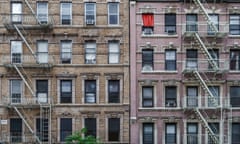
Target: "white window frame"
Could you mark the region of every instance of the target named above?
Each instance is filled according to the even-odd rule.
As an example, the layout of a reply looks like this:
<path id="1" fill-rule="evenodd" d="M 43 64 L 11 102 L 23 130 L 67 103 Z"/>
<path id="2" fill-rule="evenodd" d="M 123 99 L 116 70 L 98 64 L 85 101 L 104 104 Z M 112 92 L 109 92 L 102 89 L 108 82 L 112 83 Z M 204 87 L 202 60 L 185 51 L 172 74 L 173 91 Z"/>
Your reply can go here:
<path id="1" fill-rule="evenodd" d="M 91 2 L 87 2 L 86 4 L 85 2 L 85 21 L 86 25 L 95 25 L 96 21 L 96 3 Z M 87 7 L 89 6 L 87 5 L 94 5 L 93 9 L 89 10 Z M 91 19 L 88 19 L 87 16 L 92 16 L 95 18 Z M 87 13 L 90 13 L 88 12 L 93 13 L 93 15 L 91 14 L 88 15 Z"/>
<path id="2" fill-rule="evenodd" d="M 63 25 L 71 25 L 72 23 L 72 3 L 70 2 L 61 2 L 60 9 L 60 21 L 61 19 L 60 23 Z M 63 12 L 63 5 L 65 4 L 69 4 L 69 7 L 65 8 L 64 9 L 68 9 L 69 8 L 69 12 L 70 20 L 69 18 L 70 22 L 69 24 L 63 24 L 63 17 L 64 13 L 63 15 L 64 10 Z"/>
<path id="3" fill-rule="evenodd" d="M 23 60 L 22 56 L 23 58 L 22 54 L 23 55 L 22 45 L 22 41 L 11 41 L 11 63 L 22 63 Z M 14 58 L 13 54 L 20 54 L 20 55 L 19 61 L 21 62 L 13 62 L 15 61 Z"/>
<path id="4" fill-rule="evenodd" d="M 22 3 L 20 2 L 14 1 L 16 2 L 11 2 L 11 22 L 16 23 L 22 23 L 22 11 L 23 7 L 22 9 Z"/>
<path id="5" fill-rule="evenodd" d="M 41 40 L 37 41 L 37 54 L 38 62 L 41 63 L 48 63 L 48 41 L 46 40 Z"/>
<path id="6" fill-rule="evenodd" d="M 70 40 L 61 40 L 61 56 L 60 60 L 61 58 L 61 63 L 64 64 L 71 64 L 72 62 L 72 41 Z M 64 54 L 68 54 L 70 56 L 66 58 L 63 57 L 65 57 Z M 71 62 L 64 62 L 65 59 L 68 59 L 66 60 Z"/>
<path id="7" fill-rule="evenodd" d="M 108 25 L 119 25 L 119 2 L 109 2 L 108 5 Z M 110 13 L 110 7 L 113 5 L 111 4 L 116 4 L 117 6 L 117 12 L 115 13 Z M 111 17 L 110 19 L 111 16 L 117 16 L 117 23 L 116 24 L 114 23 L 115 24 L 110 23 L 111 19 L 110 21 Z"/>
<path id="8" fill-rule="evenodd" d="M 119 42 L 115 41 L 110 41 L 108 45 L 109 49 L 108 63 L 111 64 L 118 64 L 120 61 L 120 47 Z M 115 58 L 117 59 L 112 60 L 112 57 Z"/>
<path id="9" fill-rule="evenodd" d="M 19 104 L 17 103 L 22 103 L 23 95 L 23 84 L 22 80 L 18 79 L 11 79 L 10 82 L 10 103 L 17 104 L 15 103 Z M 15 98 L 17 99 L 16 101 L 14 97 L 14 100 L 12 96 L 13 94 L 13 82 L 16 81 L 20 83 L 20 88 L 19 86 L 20 91 L 21 92 L 16 94 L 20 94 L 20 98 L 18 99 L 19 98 Z"/>
<path id="10" fill-rule="evenodd" d="M 97 54 L 96 56 L 97 47 L 96 42 L 86 42 L 85 47 L 85 64 L 96 64 L 96 58 Z"/>
<path id="11" fill-rule="evenodd" d="M 67 78 L 59 78 L 57 81 L 57 85 L 58 87 L 57 88 L 58 104 L 74 104 L 75 102 L 75 84 L 76 80 L 74 78 L 70 77 L 65 77 Z M 72 97 L 72 102 L 70 103 L 61 103 L 61 81 L 63 80 L 71 80 L 72 82 L 72 96 L 71 99 Z"/>
<path id="12" fill-rule="evenodd" d="M 42 23 L 48 23 L 48 2 L 42 1 L 44 2 L 40 1 L 38 2 L 37 3 L 37 14 L 38 20 Z M 40 11 L 39 6 L 41 3 L 43 5 L 44 3 L 44 10 L 43 10 L 41 11 L 43 12 L 39 11 L 39 9 Z M 46 8 L 45 6 L 46 4 Z M 44 20 L 41 20 L 42 19 Z"/>

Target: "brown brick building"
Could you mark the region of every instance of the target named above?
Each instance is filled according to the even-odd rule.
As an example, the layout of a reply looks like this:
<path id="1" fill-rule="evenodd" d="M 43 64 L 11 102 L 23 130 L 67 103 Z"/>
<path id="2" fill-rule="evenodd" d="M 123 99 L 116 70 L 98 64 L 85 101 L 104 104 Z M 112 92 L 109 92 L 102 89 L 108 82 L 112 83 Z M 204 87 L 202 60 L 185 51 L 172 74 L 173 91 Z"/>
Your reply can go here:
<path id="1" fill-rule="evenodd" d="M 108 143 L 129 143 L 129 46 L 128 42 L 129 20 L 128 1 L 122 0 L 48 0 L 1 0 L 0 5 L 0 104 L 0 141 L 10 143 L 58 143 L 63 142 L 66 136 L 85 127 L 88 129 L 88 133 L 101 139 L 101 141 Z"/>

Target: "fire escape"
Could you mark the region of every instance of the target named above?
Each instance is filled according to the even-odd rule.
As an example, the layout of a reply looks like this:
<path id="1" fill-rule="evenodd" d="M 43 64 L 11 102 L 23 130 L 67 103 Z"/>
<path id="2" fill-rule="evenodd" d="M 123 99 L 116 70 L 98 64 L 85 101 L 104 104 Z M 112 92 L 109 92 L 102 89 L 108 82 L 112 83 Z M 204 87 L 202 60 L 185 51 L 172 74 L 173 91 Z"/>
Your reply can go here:
<path id="1" fill-rule="evenodd" d="M 36 69 L 39 71 L 47 69 L 48 71 L 52 67 L 51 63 L 48 59 L 48 63 L 40 63 L 37 52 L 34 52 L 33 47 L 34 46 L 30 36 L 31 32 L 36 31 L 40 33 L 49 32 L 52 28 L 52 19 L 47 15 L 47 22 L 42 22 L 37 15 L 31 6 L 28 0 L 24 0 L 23 4 L 27 6 L 27 8 L 31 13 L 26 15 L 24 14 L 20 14 L 15 17 L 20 21 L 16 22 L 12 20 L 13 14 L 6 18 L 6 20 L 4 23 L 5 28 L 11 33 L 15 33 L 19 36 L 31 55 L 24 55 L 20 58 L 16 56 L 14 61 L 11 55 L 11 60 L 5 63 L 5 67 L 10 71 L 8 72 L 13 72 L 17 74 L 21 79 L 24 83 L 27 88 L 30 95 L 29 97 L 25 96 L 24 95 L 27 92 L 23 92 L 23 95 L 20 99 L 13 99 L 10 95 L 6 102 L 9 108 L 14 110 L 22 120 L 25 125 L 28 129 L 30 133 L 30 137 L 24 137 L 22 142 L 31 143 L 37 143 L 41 144 L 46 143 L 51 143 L 51 135 L 48 133 L 51 132 L 51 126 L 49 126 L 51 123 L 51 100 L 49 96 L 45 97 L 41 97 L 34 92 L 33 84 L 30 77 L 31 75 L 28 71 L 29 67 L 31 70 Z M 39 109 L 40 129 L 35 131 L 34 128 L 34 122 L 27 112 L 31 111 L 33 109 Z"/>
<path id="2" fill-rule="evenodd" d="M 193 43 L 203 54 L 207 61 L 208 65 L 205 71 L 200 70 L 200 68 L 185 68 L 184 73 L 189 73 L 189 74 L 194 76 L 195 79 L 197 79 L 205 93 L 206 96 L 207 94 L 208 103 L 211 103 L 211 107 L 212 111 L 217 111 L 215 110 L 219 109 L 222 111 L 222 106 L 220 102 L 221 96 L 218 100 L 214 95 L 214 93 L 210 90 L 209 86 L 213 85 L 212 84 L 211 82 L 217 74 L 223 74 L 223 72 L 220 67 L 214 56 L 209 52 L 214 50 L 213 49 L 206 45 L 207 41 L 204 37 L 200 36 L 199 32 L 197 31 L 191 32 L 187 32 L 187 29 L 184 36 L 188 35 Z M 217 128 L 215 129 L 209 125 L 208 121 L 209 115 L 207 110 L 196 105 L 192 107 L 186 106 L 186 107 L 192 111 L 196 117 L 200 122 L 207 132 L 209 139 L 211 139 L 211 143 L 216 144 L 222 144 L 226 142 L 226 139 L 220 136 L 219 136 L 215 133 Z M 217 37 L 217 36 L 221 35 L 218 29 L 212 20 L 207 11 L 205 8 L 206 3 L 204 3 L 200 0 L 192 0 L 192 3 L 197 7 L 207 23 L 208 27 L 210 28 L 212 33 L 212 37 Z M 202 67 L 200 63 L 198 67 Z M 211 74 L 209 74 L 209 73 L 209 68 L 211 72 Z M 186 98 L 184 103 L 186 103 L 187 99 Z M 202 101 L 200 105 L 203 103 Z"/>

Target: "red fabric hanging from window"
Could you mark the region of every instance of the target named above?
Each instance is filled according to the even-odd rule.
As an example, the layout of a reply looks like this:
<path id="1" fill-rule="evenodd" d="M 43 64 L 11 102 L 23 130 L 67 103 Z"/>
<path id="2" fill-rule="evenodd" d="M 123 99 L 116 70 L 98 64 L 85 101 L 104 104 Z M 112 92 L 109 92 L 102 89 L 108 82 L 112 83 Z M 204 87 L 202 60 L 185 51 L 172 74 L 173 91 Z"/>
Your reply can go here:
<path id="1" fill-rule="evenodd" d="M 142 14 L 143 25 L 146 27 L 153 27 L 154 25 L 154 19 L 153 14 L 148 14 L 150 13 L 146 14 Z"/>

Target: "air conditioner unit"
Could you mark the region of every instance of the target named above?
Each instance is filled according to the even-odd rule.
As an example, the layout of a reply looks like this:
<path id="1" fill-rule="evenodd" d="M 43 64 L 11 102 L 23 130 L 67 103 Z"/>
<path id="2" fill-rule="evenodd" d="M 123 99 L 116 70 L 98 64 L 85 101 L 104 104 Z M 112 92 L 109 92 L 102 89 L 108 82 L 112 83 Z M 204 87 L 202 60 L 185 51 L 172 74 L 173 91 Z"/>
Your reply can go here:
<path id="1" fill-rule="evenodd" d="M 96 22 L 92 19 L 87 19 L 86 22 L 87 25 L 92 25 Z"/>
<path id="2" fill-rule="evenodd" d="M 96 59 L 86 59 L 86 63 L 89 64 L 95 64 L 96 63 Z"/>
<path id="3" fill-rule="evenodd" d="M 166 103 L 166 107 L 176 107 L 176 105 L 175 101 L 167 101 Z"/>

